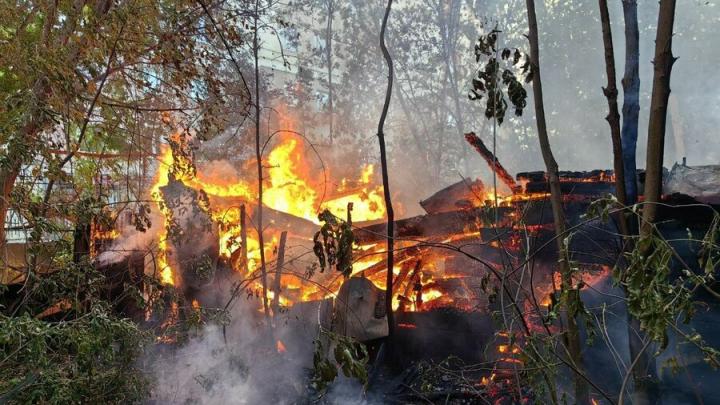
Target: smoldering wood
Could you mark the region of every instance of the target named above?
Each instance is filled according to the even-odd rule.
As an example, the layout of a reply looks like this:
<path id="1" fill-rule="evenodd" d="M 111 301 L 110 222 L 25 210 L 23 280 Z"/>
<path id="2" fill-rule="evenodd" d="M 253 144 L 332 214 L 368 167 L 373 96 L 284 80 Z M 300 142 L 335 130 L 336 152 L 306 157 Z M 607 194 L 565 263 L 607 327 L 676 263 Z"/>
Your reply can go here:
<path id="1" fill-rule="evenodd" d="M 273 290 L 274 294 L 272 304 L 273 316 L 276 317 L 279 313 L 279 300 L 281 289 L 281 283 L 282 269 L 284 264 L 285 248 L 287 236 L 287 231 L 283 231 L 281 234 L 277 252 L 276 267 Z"/>
<path id="2" fill-rule="evenodd" d="M 395 251 L 393 255 L 395 263 L 401 264 L 408 260 L 415 258 L 420 257 L 430 250 L 429 246 L 418 245 Z M 387 269 L 387 265 L 385 261 L 381 260 L 379 262 L 365 269 L 360 273 L 365 277 L 370 277 Z"/>
<path id="3" fill-rule="evenodd" d="M 615 190 L 615 183 L 606 181 L 560 181 L 560 187 L 564 198 L 570 198 L 582 196 L 599 197 L 609 194 L 614 194 Z M 528 193 L 550 193 L 549 183 L 545 182 L 530 182 L 525 185 L 525 191 Z"/>
<path id="4" fill-rule="evenodd" d="M 613 170 L 607 170 L 595 169 L 597 170 L 585 171 L 559 171 L 558 175 L 561 180 L 566 180 L 573 179 L 591 181 L 605 181 L 605 179 L 612 179 L 614 174 Z M 519 181 L 542 182 L 546 182 L 547 180 L 546 175 L 544 171 L 534 171 L 530 172 L 521 172 L 517 173 L 516 178 Z"/>
<path id="5" fill-rule="evenodd" d="M 517 184 L 513 178 L 501 164 L 495 155 L 485 146 L 483 142 L 474 132 L 464 134 L 466 141 L 475 148 L 475 149 L 488 164 L 493 172 L 497 174 L 498 178 L 508 187 L 512 190 L 517 190 Z"/>
<path id="6" fill-rule="evenodd" d="M 264 206 L 263 211 L 263 218 L 264 228 L 276 231 L 287 231 L 291 234 L 298 235 L 312 235 L 318 230 L 318 226 L 311 221 Z M 257 216 L 254 212 L 251 218 L 251 224 L 257 224 Z"/>
<path id="7" fill-rule="evenodd" d="M 438 214 L 436 213 L 455 211 L 461 209 L 470 209 L 481 205 L 485 202 L 482 200 L 483 196 L 484 186 L 481 180 L 477 179 L 473 181 L 462 180 L 439 191 L 419 203 L 422 208 L 429 214 Z"/>
<path id="8" fill-rule="evenodd" d="M 405 281 L 409 274 L 411 280 L 414 275 L 417 271 L 421 265 L 422 261 L 420 260 L 415 261 L 410 261 L 404 262 L 398 275 L 395 280 L 393 287 L 393 295 L 396 295 L 400 288 L 400 287 Z"/>
<path id="9" fill-rule="evenodd" d="M 462 234 L 468 231 L 473 232 L 472 224 L 480 224 L 489 223 L 490 219 L 488 210 L 476 208 L 477 209 L 446 212 L 430 215 L 422 215 L 394 222 L 396 224 L 396 238 L 445 237 Z M 380 242 L 385 238 L 384 232 L 385 228 L 383 224 L 377 224 L 354 230 L 355 237 L 358 244 L 364 244 Z M 496 231 L 487 229 L 480 229 L 483 238 L 491 239 Z M 507 214 L 512 208 L 501 207 L 499 212 Z"/>

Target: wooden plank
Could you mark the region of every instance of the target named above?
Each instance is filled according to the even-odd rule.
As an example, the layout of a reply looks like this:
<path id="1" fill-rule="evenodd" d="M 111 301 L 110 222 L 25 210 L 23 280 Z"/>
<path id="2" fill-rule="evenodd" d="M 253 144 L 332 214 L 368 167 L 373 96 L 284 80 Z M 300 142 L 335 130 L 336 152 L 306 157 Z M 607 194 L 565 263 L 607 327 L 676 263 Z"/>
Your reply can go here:
<path id="1" fill-rule="evenodd" d="M 483 205 L 484 187 L 483 182 L 478 179 L 474 181 L 462 180 L 439 191 L 419 203 L 424 210 L 429 214 L 435 214 L 443 212 L 455 211 L 461 209 L 470 209 Z"/>

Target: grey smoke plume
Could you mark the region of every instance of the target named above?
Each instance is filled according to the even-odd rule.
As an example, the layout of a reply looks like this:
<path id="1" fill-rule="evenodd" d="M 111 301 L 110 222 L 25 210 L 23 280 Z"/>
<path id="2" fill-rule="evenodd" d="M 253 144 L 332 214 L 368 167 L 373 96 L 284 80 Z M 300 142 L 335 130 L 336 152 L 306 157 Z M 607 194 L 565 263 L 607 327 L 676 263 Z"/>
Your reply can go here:
<path id="1" fill-rule="evenodd" d="M 162 216 L 154 206 L 149 215 L 152 226 L 143 232 L 136 229 L 134 225 L 128 224 L 117 230 L 120 236 L 112 242 L 110 246 L 97 256 L 96 263 L 100 266 L 105 266 L 111 264 L 117 263 L 125 259 L 134 252 L 144 252 L 148 253 L 153 250 L 153 246 L 157 243 L 157 239 L 162 222 Z"/>

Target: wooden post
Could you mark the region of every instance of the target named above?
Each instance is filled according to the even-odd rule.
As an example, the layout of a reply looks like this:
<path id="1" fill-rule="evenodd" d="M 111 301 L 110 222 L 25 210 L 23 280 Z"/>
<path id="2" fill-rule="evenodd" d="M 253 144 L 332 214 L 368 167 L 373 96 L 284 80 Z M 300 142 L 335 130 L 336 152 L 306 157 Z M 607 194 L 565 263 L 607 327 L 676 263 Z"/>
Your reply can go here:
<path id="1" fill-rule="evenodd" d="M 240 214 L 241 236 L 241 264 L 240 268 L 242 273 L 241 275 L 241 279 L 245 278 L 248 268 L 248 256 L 247 239 L 246 216 L 246 209 L 243 203 L 240 208 Z"/>
<path id="2" fill-rule="evenodd" d="M 284 264 L 284 258 L 285 248 L 287 236 L 287 231 L 283 231 L 281 234 L 278 249 L 276 263 L 276 267 L 273 290 L 273 294 L 272 308 L 273 318 L 277 317 L 279 313 L 279 298 L 281 290 L 281 280 L 282 268 Z"/>

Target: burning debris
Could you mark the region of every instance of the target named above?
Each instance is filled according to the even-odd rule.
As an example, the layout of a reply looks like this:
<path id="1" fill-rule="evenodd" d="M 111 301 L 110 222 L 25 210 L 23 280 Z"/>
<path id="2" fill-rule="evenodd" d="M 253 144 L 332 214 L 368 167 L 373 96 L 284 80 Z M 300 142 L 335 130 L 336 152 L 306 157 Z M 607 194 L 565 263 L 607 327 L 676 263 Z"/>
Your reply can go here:
<path id="1" fill-rule="evenodd" d="M 168 138 L 171 145 L 163 150 L 152 192 L 162 224 L 157 235 L 151 273 L 179 294 L 179 301 L 168 300 L 168 311 L 144 316 L 168 331 L 180 320 L 207 316 L 202 307 L 223 308 L 229 291 L 245 293 L 258 314 L 267 311 L 273 325 L 294 317 L 302 326 L 294 334 L 308 341 L 316 338 L 310 331 L 318 330 L 368 343 L 373 356 L 382 352 L 376 343 L 389 335 L 385 298 L 387 271 L 393 271 L 392 308 L 396 318 L 397 337 L 404 344 L 395 350 L 396 362 L 415 375 L 403 384 L 413 389 L 388 393 L 385 398 L 450 398 L 459 403 L 483 400 L 532 403 L 535 394 L 517 384 L 517 373 L 527 361 L 522 333 L 500 330 L 492 319 L 500 313 L 514 311 L 527 333 L 552 334 L 561 330 L 557 322 L 562 278 L 555 268 L 559 257 L 552 241 L 556 238 L 550 209 L 548 181 L 544 172 L 523 172 L 513 178 L 475 134 L 466 134 L 467 141 L 481 154 L 507 191 L 501 192 L 479 180 L 462 180 L 430 195 L 419 203 L 426 213 L 396 221 L 394 268 L 387 269 L 385 232 L 383 199 L 371 164 L 362 168 L 355 178 L 340 178 L 336 191 L 326 192 L 327 178 L 312 177 L 301 138 L 285 136 L 268 152 L 263 209 L 264 246 L 259 246 L 256 185 L 238 176 L 213 174 L 214 170 L 202 170 L 214 163 L 196 163 L 190 135 L 179 132 Z M 590 203 L 614 192 L 614 172 L 607 170 L 559 173 L 567 221 L 578 229 L 567 241 L 574 272 L 571 282 L 583 295 L 607 284 L 613 264 L 606 259 L 617 255 L 617 230 L 612 223 L 583 222 Z M 345 265 L 318 266 L 312 254 L 321 235 L 320 225 L 330 219 L 340 228 L 352 230 Z M 482 372 L 467 370 L 461 364 L 449 369 L 438 362 L 458 354 L 465 360 L 489 365 Z M 273 354 L 281 357 L 293 355 L 291 340 L 274 338 Z M 677 167 L 667 181 L 668 190 L 682 183 L 679 178 L 696 175 Z M 260 258 L 261 248 L 266 256 L 267 296 L 263 298 Z M 417 385 L 440 370 L 440 384 Z M 325 255 L 338 256 L 340 247 L 332 244 L 322 247 Z M 123 233 L 98 231 L 97 236 L 123 239 Z M 178 338 L 171 333 L 160 338 L 163 343 L 176 343 Z M 693 192 L 707 198 L 710 194 L 694 187 Z M 510 295 L 508 285 L 518 292 Z M 267 299 L 268 309 L 259 303 Z"/>
<path id="2" fill-rule="evenodd" d="M 324 182 L 310 176 L 301 140 L 291 136 L 282 139 L 268 154 L 267 184 L 263 198 L 266 245 L 262 247 L 268 260 L 268 298 L 274 318 L 285 310 L 333 299 L 335 304 L 318 319 L 331 330 L 365 341 L 387 336 L 388 330 L 384 311 L 385 265 L 384 225 L 371 222 L 384 216 L 381 187 L 377 187 L 372 165 L 365 166 L 354 180 L 342 179 L 334 193 L 324 193 Z M 514 181 L 494 156 L 487 160 L 511 191 L 501 195 L 478 180 L 457 182 L 420 202 L 427 214 L 397 221 L 393 297 L 392 308 L 400 314 L 427 313 L 447 309 L 486 316 L 494 310 L 500 285 L 498 275 L 520 265 L 524 255 L 535 255 L 539 264 L 533 283 L 526 279 L 518 282 L 525 291 L 534 290 L 541 308 L 549 308 L 558 281 L 552 265 L 557 259 L 557 251 L 543 248 L 553 237 L 544 173 L 520 173 Z M 162 283 L 172 286 L 189 302 L 220 307 L 224 304 L 207 292 L 208 287 L 242 283 L 249 296 L 261 297 L 260 268 L 255 209 L 257 191 L 250 181 L 230 176 L 215 177 L 202 170 L 202 162 L 195 167 L 191 136 L 180 131 L 169 138 L 171 146 L 163 150 L 152 193 L 162 218 L 153 268 Z M 296 252 L 312 250 L 312 235 L 319 229 L 317 212 L 325 208 L 341 220 L 352 218 L 354 239 L 352 268 L 346 276 L 332 271 L 312 271 L 314 259 L 304 258 Z M 569 212 L 584 213 L 590 200 L 602 196 L 612 185 L 612 172 L 600 171 L 585 173 L 561 173 Z M 610 270 L 587 259 L 580 267 L 579 278 L 589 285 L 608 276 Z M 524 317 L 533 328 L 542 328 L 542 314 L 533 313 L 529 296 L 522 305 L 528 313 Z M 475 135 L 468 133 L 468 139 L 481 153 L 488 151 Z M 163 324 L 182 318 L 182 305 L 171 312 Z M 418 327 L 417 321 L 400 321 L 408 331 Z M 598 231 L 593 242 L 604 243 Z M 282 342 L 278 341 L 277 352 L 285 350 Z M 351 216 L 345 209 L 352 202 Z"/>

